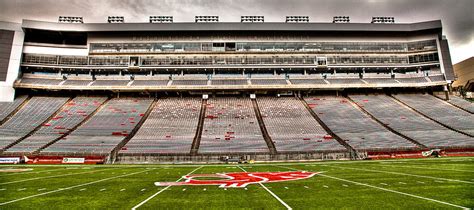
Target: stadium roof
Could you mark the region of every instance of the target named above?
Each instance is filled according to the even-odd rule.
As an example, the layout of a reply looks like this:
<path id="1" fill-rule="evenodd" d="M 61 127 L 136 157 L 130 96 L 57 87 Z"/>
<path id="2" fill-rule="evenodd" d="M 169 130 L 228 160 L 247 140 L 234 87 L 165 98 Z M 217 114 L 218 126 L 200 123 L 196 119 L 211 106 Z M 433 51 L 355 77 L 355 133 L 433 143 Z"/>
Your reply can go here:
<path id="1" fill-rule="evenodd" d="M 442 29 L 441 20 L 413 23 L 378 24 L 368 23 L 292 23 L 276 22 L 254 23 L 228 22 L 204 23 L 185 22 L 171 23 L 85 23 L 81 24 L 73 23 L 63 23 L 49 22 L 30 20 L 23 20 L 22 24 L 22 28 L 27 29 L 34 29 L 55 31 L 76 32 L 105 32 L 128 31 L 355 31 L 378 32 L 408 32 L 428 30 Z"/>

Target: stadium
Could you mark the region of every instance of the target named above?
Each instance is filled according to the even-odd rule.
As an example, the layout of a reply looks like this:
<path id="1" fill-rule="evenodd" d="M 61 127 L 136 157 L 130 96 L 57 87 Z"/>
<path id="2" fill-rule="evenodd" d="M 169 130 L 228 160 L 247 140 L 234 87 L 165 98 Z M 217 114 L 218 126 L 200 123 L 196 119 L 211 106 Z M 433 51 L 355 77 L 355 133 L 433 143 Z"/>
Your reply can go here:
<path id="1" fill-rule="evenodd" d="M 473 208 L 474 104 L 452 93 L 450 85 L 455 80 L 448 43 L 440 20 L 396 24 L 394 17 L 375 17 L 364 23 L 351 23 L 349 16 L 335 16 L 332 22 L 311 22 L 308 16 L 287 16 L 284 22 L 265 22 L 265 16 L 241 16 L 241 22 L 219 22 L 219 16 L 195 16 L 195 22 L 174 22 L 172 16 L 151 16 L 146 23 L 129 23 L 121 16 L 108 16 L 108 23 L 85 23 L 81 17 L 60 16 L 58 22 L 24 20 L 20 23 L 0 22 L 0 94 L 0 164 L 0 209 L 67 208 L 133 208 L 265 208 L 402 208 Z"/>

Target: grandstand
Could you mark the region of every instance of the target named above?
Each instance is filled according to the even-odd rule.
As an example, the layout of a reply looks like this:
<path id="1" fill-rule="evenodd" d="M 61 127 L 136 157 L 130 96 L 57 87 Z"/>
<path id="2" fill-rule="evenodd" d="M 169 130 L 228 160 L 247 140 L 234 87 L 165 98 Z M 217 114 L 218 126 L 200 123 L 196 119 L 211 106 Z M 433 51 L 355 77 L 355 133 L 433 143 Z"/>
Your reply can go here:
<path id="1" fill-rule="evenodd" d="M 25 20 L 20 24 L 0 22 L 2 63 L 0 71 L 0 157 L 18 157 L 46 162 L 58 158 L 77 157 L 93 163 L 216 162 L 226 159 L 273 161 L 379 158 L 384 157 L 422 157 L 422 152 L 441 149 L 446 154 L 472 154 L 474 150 L 474 120 L 472 103 L 453 96 L 447 99 L 446 94 L 454 78 L 447 41 L 442 35 L 442 26 L 439 20 L 414 23 L 350 23 L 349 17 L 336 16 L 333 23 L 314 23 L 307 18 L 287 18 L 287 22 L 265 22 L 262 16 L 242 16 L 242 23 L 219 22 L 219 16 L 196 16 L 196 21 L 188 23 L 173 23 L 173 17 L 155 16 L 147 23 L 125 23 L 122 17 L 110 16 L 110 23 L 84 23 L 80 17 L 78 23 Z"/>

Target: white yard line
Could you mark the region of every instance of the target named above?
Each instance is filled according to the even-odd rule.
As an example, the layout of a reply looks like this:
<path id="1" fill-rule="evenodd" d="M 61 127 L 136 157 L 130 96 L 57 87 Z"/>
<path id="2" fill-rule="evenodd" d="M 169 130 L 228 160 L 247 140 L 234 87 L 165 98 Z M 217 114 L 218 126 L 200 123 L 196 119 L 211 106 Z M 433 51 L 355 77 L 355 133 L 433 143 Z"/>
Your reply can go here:
<path id="1" fill-rule="evenodd" d="M 327 175 L 319 173 L 318 176 L 321 176 L 338 180 L 351 183 L 353 184 L 360 185 L 364 186 L 381 190 L 394 193 L 412 197 L 430 201 L 439 203 L 455 207 L 463 209 L 469 209 L 469 208 L 446 202 L 429 198 L 424 197 L 407 193 L 402 192 L 384 188 L 371 185 L 363 183 L 353 181 Z"/>
<path id="2" fill-rule="evenodd" d="M 358 185 L 364 186 L 381 190 L 394 193 L 412 197 L 430 201 L 439 203 L 455 207 L 468 210 L 469 208 L 450 203 L 442 201 L 424 197 L 407 193 L 402 192 L 384 188 L 371 185 L 354 181 L 349 180 L 331 176 L 320 173 L 316 174 L 316 175 L 334 179 L 342 181 L 347 182 Z M 300 171 L 297 169 L 285 167 L 282 167 L 282 168 L 286 168 L 291 170 Z"/>
<path id="3" fill-rule="evenodd" d="M 474 182 L 462 180 L 452 179 L 437 177 L 428 176 L 424 175 L 420 175 L 397 172 L 388 171 L 378 170 L 367 169 L 355 168 L 346 167 L 330 166 L 325 166 L 328 167 L 338 168 L 345 169 L 358 170 L 365 171 L 383 173 L 400 175 L 417 177 L 433 179 L 437 180 L 441 180 L 458 182 L 472 184 L 474 184 Z"/>
<path id="4" fill-rule="evenodd" d="M 100 170 L 89 171 L 77 173 L 64 174 L 58 175 L 47 176 L 32 178 L 19 180 L 15 181 L 7 182 L 0 183 L 0 185 L 4 185 L 9 184 L 23 182 L 35 180 L 37 180 L 49 178 L 54 178 L 68 176 L 81 174 L 94 173 L 100 171 L 109 170 L 107 169 L 104 169 Z"/>
<path id="5" fill-rule="evenodd" d="M 289 210 L 292 210 L 292 207 L 291 207 L 286 203 L 279 197 L 265 186 L 261 183 L 258 184 L 263 188 L 269 193 L 276 199 L 284 206 Z M 242 171 L 247 172 L 246 170 L 239 166 L 238 166 Z"/>
<path id="6" fill-rule="evenodd" d="M 131 210 L 135 210 L 146 203 L 147 202 L 155 197 L 164 191 L 171 187 L 171 185 L 168 185 L 168 186 L 162 189 L 156 193 L 146 199 L 135 206 L 131 208 L 133 209 Z M 194 169 L 194 170 L 185 175 L 186 176 L 187 176 L 193 173 L 203 167 L 204 166 L 201 166 Z M 182 180 L 184 176 L 182 176 L 177 180 L 174 182 L 178 182 Z"/>
<path id="7" fill-rule="evenodd" d="M 145 171 L 141 171 L 128 174 L 124 175 L 116 176 L 102 179 L 86 183 L 72 186 L 55 190 L 42 193 L 24 197 L 17 199 L 9 201 L 2 203 L 0 203 L 0 206 L 24 200 L 32 198 L 49 194 L 66 190 L 69 190 L 75 188 L 89 185 L 118 178 L 134 175 L 146 172 L 151 170 L 143 170 Z"/>

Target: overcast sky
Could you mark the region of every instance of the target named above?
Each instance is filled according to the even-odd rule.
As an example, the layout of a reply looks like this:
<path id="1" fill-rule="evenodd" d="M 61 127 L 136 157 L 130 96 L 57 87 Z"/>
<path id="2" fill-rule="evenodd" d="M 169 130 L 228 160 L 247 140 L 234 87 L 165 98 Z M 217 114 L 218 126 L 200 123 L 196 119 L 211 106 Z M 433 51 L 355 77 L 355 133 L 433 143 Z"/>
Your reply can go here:
<path id="1" fill-rule="evenodd" d="M 450 46 L 453 62 L 456 63 L 470 57 L 474 56 L 474 0 L 0 0 L 0 21 L 19 22 L 23 19 L 28 19 L 48 21 L 57 21 L 58 16 L 83 16 L 85 22 L 106 22 L 107 16 L 124 16 L 126 22 L 147 22 L 150 15 L 169 15 L 174 16 L 174 22 L 194 22 L 194 15 L 218 15 L 221 22 L 239 22 L 241 15 L 264 15 L 266 22 L 283 22 L 286 15 L 302 15 L 309 16 L 311 22 L 331 22 L 333 16 L 342 15 L 350 16 L 352 22 L 370 22 L 372 16 L 394 16 L 396 22 L 407 23 L 441 19 L 443 24 L 443 34 L 447 36 Z"/>

